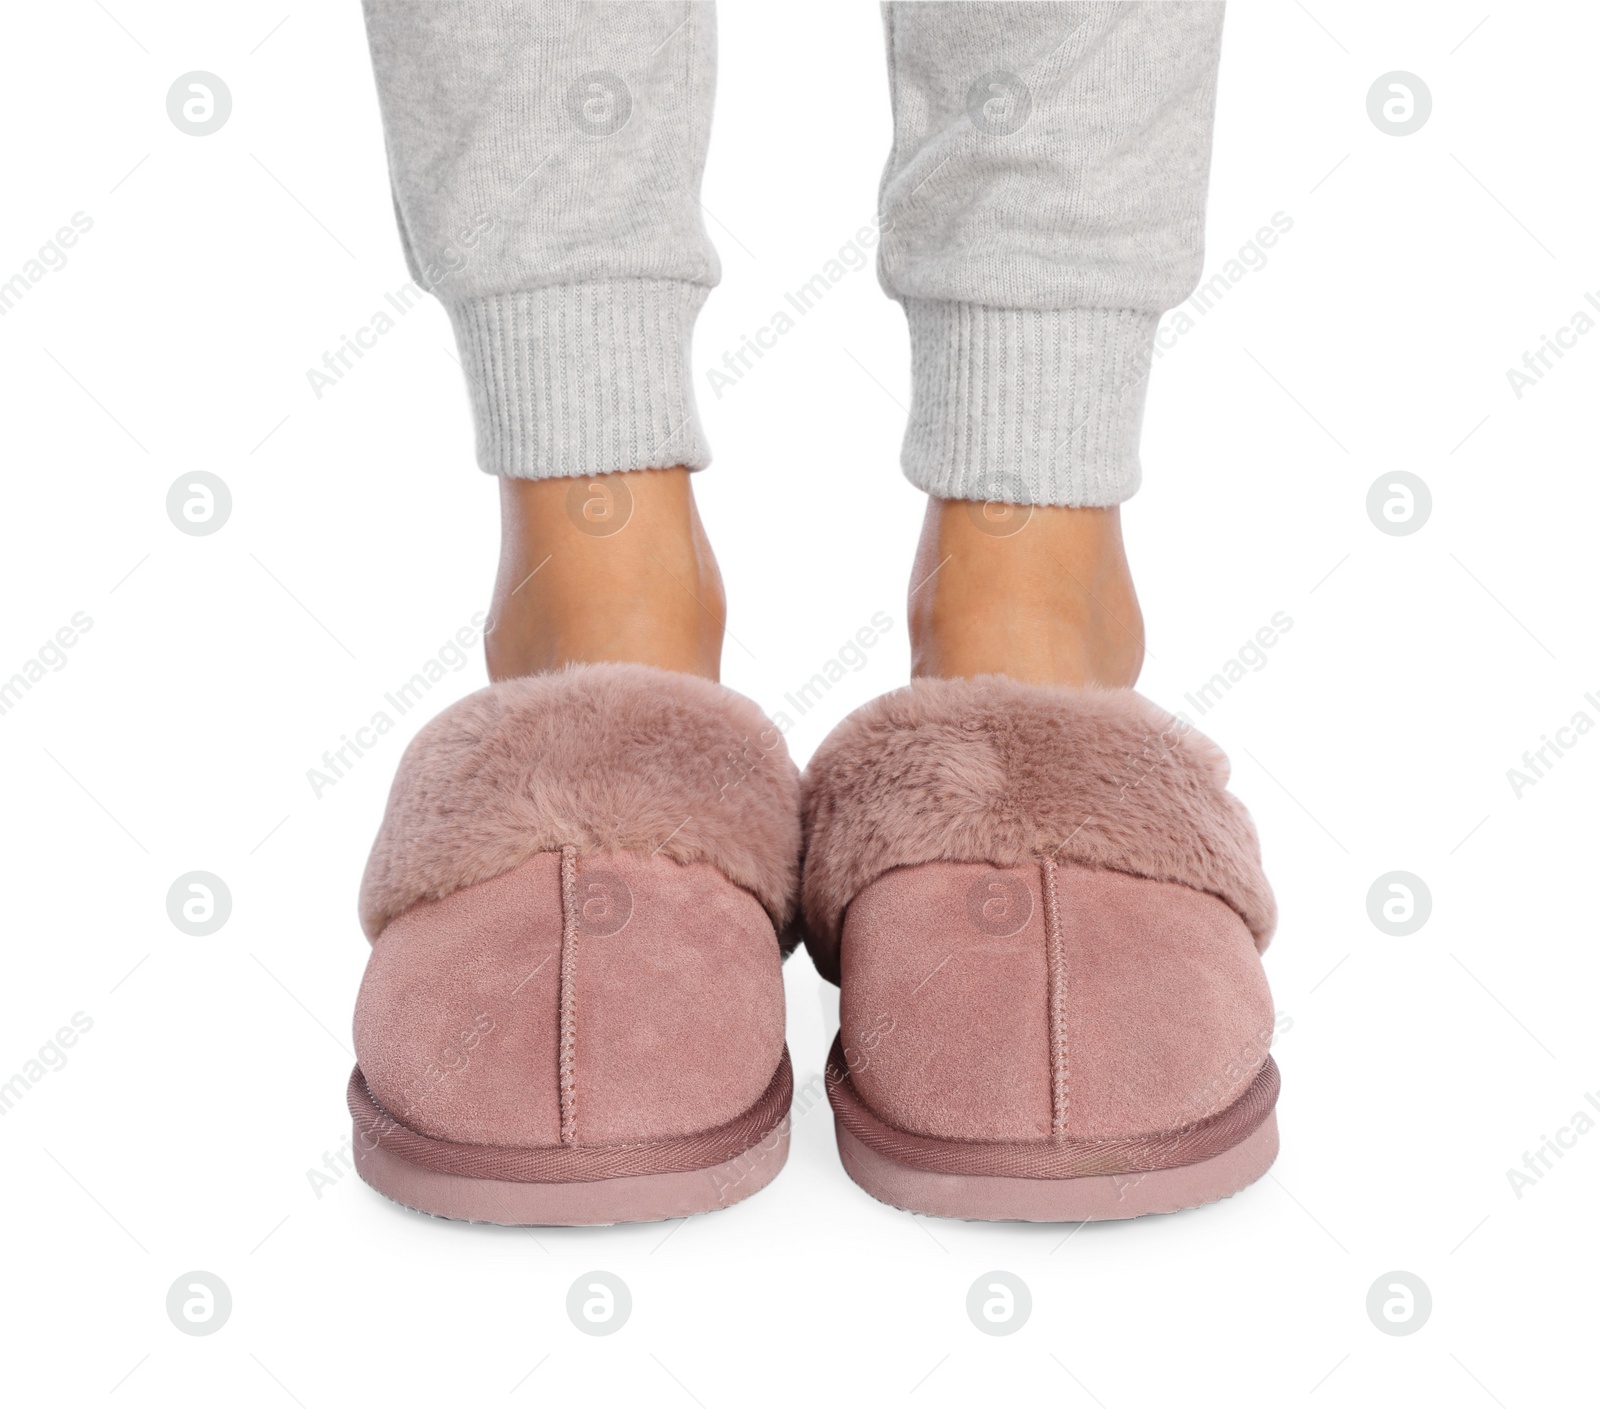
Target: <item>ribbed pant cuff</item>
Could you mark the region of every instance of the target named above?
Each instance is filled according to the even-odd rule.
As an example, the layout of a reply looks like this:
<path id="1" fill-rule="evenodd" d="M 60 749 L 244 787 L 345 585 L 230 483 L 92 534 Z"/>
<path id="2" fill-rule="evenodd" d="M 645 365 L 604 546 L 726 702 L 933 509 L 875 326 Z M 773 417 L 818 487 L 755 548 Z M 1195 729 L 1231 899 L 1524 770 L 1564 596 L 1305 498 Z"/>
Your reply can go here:
<path id="1" fill-rule="evenodd" d="M 472 298 L 448 305 L 472 401 L 479 467 L 494 475 L 522 478 L 574 477 L 680 465 L 699 470 L 711 459 L 696 411 L 690 358 L 691 328 L 709 289 L 679 280 L 619 279 Z"/>
<path id="2" fill-rule="evenodd" d="M 902 467 L 911 482 L 934 497 L 1037 505 L 1110 506 L 1130 498 L 1140 483 L 1139 436 L 1158 315 L 1123 309 L 1028 310 L 934 300 L 906 299 L 912 355 L 913 401 L 902 452 Z"/>

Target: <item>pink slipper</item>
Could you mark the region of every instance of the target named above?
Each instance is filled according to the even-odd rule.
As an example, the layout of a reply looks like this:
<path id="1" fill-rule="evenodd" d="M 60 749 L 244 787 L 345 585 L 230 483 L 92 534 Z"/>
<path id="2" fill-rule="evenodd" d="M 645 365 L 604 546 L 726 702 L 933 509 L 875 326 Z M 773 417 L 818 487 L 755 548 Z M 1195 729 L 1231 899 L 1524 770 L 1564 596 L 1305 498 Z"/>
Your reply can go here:
<path id="1" fill-rule="evenodd" d="M 1225 789 L 1228 763 L 1212 743 L 1131 691 L 1033 686 L 994 675 L 971 680 L 920 681 L 858 709 L 818 748 L 805 777 L 806 855 L 801 899 L 808 946 L 822 975 L 841 984 L 841 1030 L 828 1070 L 840 1154 L 851 1177 L 876 1198 L 913 1211 L 972 1219 L 1087 1220 L 1174 1210 L 1228 1196 L 1262 1176 L 1276 1155 L 1278 1071 L 1268 1053 L 1275 1017 L 1259 954 L 1273 931 L 1275 908 L 1248 813 Z"/>
<path id="2" fill-rule="evenodd" d="M 700 678 L 634 665 L 596 665 L 497 684 L 459 701 L 422 729 L 403 757 L 361 888 L 361 921 L 373 945 L 354 1016 L 358 1065 L 347 1088 L 360 1175 L 386 1196 L 431 1214 L 503 1224 L 585 1224 L 670 1218 L 731 1204 L 769 1183 L 786 1159 L 792 1074 L 785 1046 L 779 935 L 790 922 L 798 880 L 799 782 L 779 732 L 749 700 Z"/>

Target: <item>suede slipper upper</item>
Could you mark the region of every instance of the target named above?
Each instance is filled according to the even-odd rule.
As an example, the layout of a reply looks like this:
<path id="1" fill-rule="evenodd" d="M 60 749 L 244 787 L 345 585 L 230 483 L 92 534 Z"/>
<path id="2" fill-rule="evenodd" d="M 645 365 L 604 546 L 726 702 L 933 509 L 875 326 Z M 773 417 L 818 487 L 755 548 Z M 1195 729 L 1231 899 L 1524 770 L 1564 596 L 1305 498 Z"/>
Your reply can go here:
<path id="1" fill-rule="evenodd" d="M 670 1217 L 731 1202 L 764 1185 L 783 1163 L 791 1075 L 784 1039 L 780 941 L 795 909 L 799 862 L 799 782 L 779 732 L 752 702 L 705 679 L 634 665 L 591 665 L 493 685 L 456 703 L 419 731 L 402 759 L 361 887 L 360 918 L 373 947 L 354 1017 L 358 1066 L 349 1091 L 362 1176 L 391 1197 L 433 1213 L 506 1223 L 600 1222 Z"/>
<path id="2" fill-rule="evenodd" d="M 1039 686 L 993 677 L 919 681 L 856 710 L 818 749 L 803 780 L 806 842 L 802 905 L 806 942 L 821 973 L 841 983 L 842 1032 L 829 1075 L 842 1152 L 854 1178 L 891 1203 L 966 1217 L 1114 1217 L 1218 1198 L 1261 1174 L 1276 1148 L 1276 1069 L 1267 1053 L 1275 1019 L 1259 955 L 1277 917 L 1249 814 L 1226 790 L 1227 760 L 1207 739 L 1130 690 Z"/>

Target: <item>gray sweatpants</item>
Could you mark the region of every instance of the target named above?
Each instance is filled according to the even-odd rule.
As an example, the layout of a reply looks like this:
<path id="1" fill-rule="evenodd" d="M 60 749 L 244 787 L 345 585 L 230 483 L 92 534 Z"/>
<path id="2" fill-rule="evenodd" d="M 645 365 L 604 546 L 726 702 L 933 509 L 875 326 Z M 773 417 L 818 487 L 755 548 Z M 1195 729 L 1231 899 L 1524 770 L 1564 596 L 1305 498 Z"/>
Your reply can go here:
<path id="1" fill-rule="evenodd" d="M 901 461 L 909 480 L 935 497 L 1069 505 L 1115 505 L 1137 489 L 1139 430 L 1157 320 L 1197 285 L 1222 15 L 1220 3 L 891 3 L 883 6 L 895 132 L 880 191 L 879 281 L 906 309 L 914 393 Z M 412 277 L 447 306 L 471 389 L 480 467 L 495 474 L 539 479 L 710 462 L 696 409 L 690 332 L 720 269 L 697 203 L 713 105 L 715 10 L 699 0 L 364 0 L 399 224 Z"/>

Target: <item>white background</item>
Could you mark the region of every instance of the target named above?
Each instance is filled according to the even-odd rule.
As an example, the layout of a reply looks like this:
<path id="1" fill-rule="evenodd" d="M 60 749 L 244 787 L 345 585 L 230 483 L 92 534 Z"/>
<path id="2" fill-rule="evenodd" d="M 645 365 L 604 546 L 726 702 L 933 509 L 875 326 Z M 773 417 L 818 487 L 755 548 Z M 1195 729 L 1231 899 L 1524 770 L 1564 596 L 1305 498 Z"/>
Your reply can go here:
<path id="1" fill-rule="evenodd" d="M 1199 724 L 1231 753 L 1284 913 L 1267 965 L 1281 1014 L 1283 1153 L 1268 1179 L 1219 1206 L 1125 1225 L 987 1225 L 914 1218 L 873 1202 L 843 1175 L 825 1105 L 798 1119 L 787 1171 L 749 1203 L 681 1224 L 561 1231 L 476 1228 L 404 1212 L 347 1175 L 317 1196 L 307 1175 L 347 1137 L 348 1018 L 365 957 L 354 891 L 395 764 L 421 710 L 317 800 L 305 773 L 487 602 L 497 540 L 495 485 L 473 467 L 466 398 L 438 306 L 415 310 L 320 401 L 305 372 L 405 282 L 358 6 L 65 1 L 8 8 L 2 281 L 81 210 L 94 229 L 0 321 L 6 459 L 0 676 L 9 677 L 79 610 L 94 626 L 0 723 L 7 947 L 0 1077 L 19 1069 L 77 1011 L 94 1026 L 5 1116 L 4 1378 L 17 1402 L 130 1405 L 552 1402 L 965 1404 L 1037 1396 L 1066 1405 L 1541 1405 L 1592 1379 L 1600 1130 L 1517 1197 L 1506 1174 L 1600 1089 L 1593 871 L 1599 730 L 1516 798 L 1506 771 L 1600 692 L 1594 609 L 1596 331 L 1519 400 L 1505 373 L 1597 291 L 1593 6 L 1239 3 L 1228 16 L 1208 224 L 1208 274 L 1281 210 L 1294 228 L 1156 367 L 1145 426 L 1145 486 L 1124 517 L 1150 636 L 1143 690 L 1175 709 L 1280 610 L 1294 627 Z M 736 388 L 702 403 L 717 462 L 697 483 L 732 603 L 725 679 L 773 710 L 881 608 L 897 629 L 789 738 L 801 761 L 847 709 L 905 680 L 904 586 L 922 502 L 896 468 L 908 377 L 903 317 L 866 272 L 849 278 Z M 717 117 L 704 196 L 726 271 L 696 333 L 701 374 L 869 220 L 889 133 L 881 34 L 871 5 L 723 5 Z M 796 1077 L 820 1072 L 837 1005 L 801 954 L 786 967 Z M 580 1336 L 564 1313 L 568 1285 L 596 1267 L 629 1283 L 633 1317 L 614 1337 Z M 967 1287 L 994 1268 L 1029 1284 L 1033 1317 L 1011 1337 L 980 1336 L 965 1316 Z M 198 1268 L 231 1287 L 232 1319 L 210 1338 L 180 1336 L 164 1312 L 168 1286 Z M 165 516 L 168 485 L 200 469 L 229 484 L 233 516 L 214 537 L 184 537 Z M 234 913 L 211 938 L 183 935 L 166 918 L 167 887 L 191 869 L 224 877 Z M 166 90 L 192 68 L 220 74 L 234 95 L 229 123 L 200 140 L 168 121 Z M 1368 886 L 1396 868 L 1426 880 L 1434 912 L 1420 933 L 1393 939 L 1367 920 Z M 1430 1286 L 1433 1316 L 1414 1336 L 1380 1335 L 1364 1311 L 1369 1285 L 1399 1268 Z M 1380 534 L 1364 509 L 1374 479 L 1404 468 L 1428 482 L 1434 512 L 1414 536 Z M 1397 68 L 1423 77 L 1435 107 L 1422 131 L 1396 139 L 1368 121 L 1368 87 Z M 484 683 L 477 651 L 428 708 Z"/>

